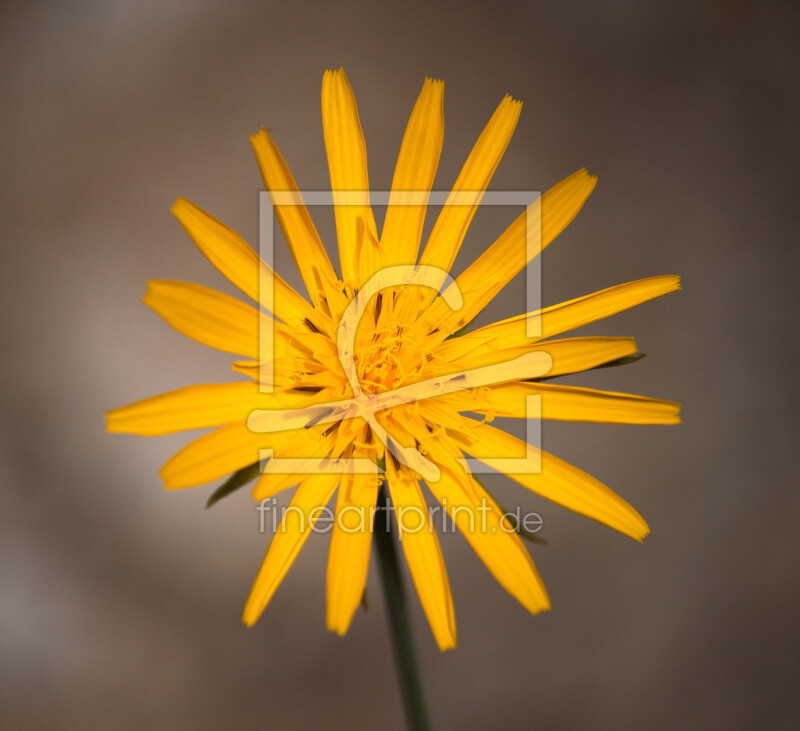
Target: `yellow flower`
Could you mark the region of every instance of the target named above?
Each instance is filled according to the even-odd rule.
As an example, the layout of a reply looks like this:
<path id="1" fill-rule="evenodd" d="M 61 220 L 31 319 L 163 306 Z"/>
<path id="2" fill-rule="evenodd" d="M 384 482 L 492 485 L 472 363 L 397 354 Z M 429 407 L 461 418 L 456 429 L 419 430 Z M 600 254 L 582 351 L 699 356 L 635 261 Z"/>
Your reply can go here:
<path id="1" fill-rule="evenodd" d="M 321 510 L 338 490 L 327 572 L 327 625 L 344 635 L 360 602 L 366 582 L 371 539 L 371 519 L 382 478 L 374 465 L 383 465 L 413 581 L 439 647 L 446 650 L 457 643 L 453 605 L 442 554 L 420 484 L 421 477 L 500 584 L 533 613 L 550 608 L 548 596 L 525 546 L 463 459 L 465 455 L 505 471 L 524 487 L 640 541 L 649 532 L 646 523 L 630 505 L 588 474 L 490 425 L 493 416 L 524 418 L 533 397 L 543 419 L 637 424 L 678 423 L 680 406 L 672 402 L 541 382 L 542 378 L 580 372 L 637 355 L 635 340 L 627 337 L 553 337 L 681 288 L 677 276 L 660 276 L 621 285 L 460 334 L 489 301 L 570 223 L 594 188 L 597 179 L 580 169 L 544 194 L 453 282 L 445 278 L 517 123 L 522 103 L 505 97 L 478 138 L 420 254 L 423 224 L 443 142 L 443 82 L 427 79 L 411 114 L 400 151 L 382 232 L 378 234 L 370 205 L 365 143 L 351 87 L 343 71 L 325 72 L 322 89 L 322 120 L 334 200 L 341 278 L 329 259 L 289 168 L 266 129 L 250 138 L 277 217 L 311 299 L 310 303 L 279 277 L 238 234 L 190 202 L 179 198 L 171 210 L 193 241 L 223 275 L 275 317 L 220 292 L 193 283 L 151 281 L 143 301 L 180 332 L 208 346 L 246 357 L 232 368 L 251 379 L 232 383 L 190 386 L 109 412 L 108 431 L 152 436 L 205 427 L 219 427 L 180 450 L 161 472 L 167 489 L 187 488 L 214 480 L 259 462 L 266 448 L 273 454 L 252 492 L 258 502 L 299 483 L 252 588 L 242 619 L 250 626 L 258 619 L 302 546 Z M 263 352 L 262 334 L 273 334 L 268 353 Z M 272 463 L 298 465 L 294 470 L 269 469 Z"/>

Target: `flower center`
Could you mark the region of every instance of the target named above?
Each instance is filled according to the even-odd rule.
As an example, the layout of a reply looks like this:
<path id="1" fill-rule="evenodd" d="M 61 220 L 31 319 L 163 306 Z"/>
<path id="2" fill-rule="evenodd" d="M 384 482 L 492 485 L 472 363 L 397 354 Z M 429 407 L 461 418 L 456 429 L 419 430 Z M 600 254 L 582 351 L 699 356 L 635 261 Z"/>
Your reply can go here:
<path id="1" fill-rule="evenodd" d="M 401 325 L 396 324 L 387 329 L 374 331 L 362 344 L 355 357 L 356 368 L 362 391 L 369 394 L 381 393 L 395 389 L 411 381 L 420 374 L 427 362 L 425 353 L 408 333 L 404 333 Z"/>

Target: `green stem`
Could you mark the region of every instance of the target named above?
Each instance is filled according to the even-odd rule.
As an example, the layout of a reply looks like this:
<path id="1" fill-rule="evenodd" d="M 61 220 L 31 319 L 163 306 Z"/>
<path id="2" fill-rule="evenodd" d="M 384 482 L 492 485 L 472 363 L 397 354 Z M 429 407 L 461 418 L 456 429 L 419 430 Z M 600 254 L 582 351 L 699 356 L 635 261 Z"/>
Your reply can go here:
<path id="1" fill-rule="evenodd" d="M 376 513 L 374 524 L 374 536 L 376 545 L 384 596 L 388 609 L 394 651 L 404 704 L 409 727 L 413 731 L 428 731 L 430 727 L 422 687 L 421 678 L 414 648 L 412 630 L 397 553 L 397 542 L 393 525 L 388 494 L 384 484 L 379 491 L 378 504 L 382 511 Z"/>

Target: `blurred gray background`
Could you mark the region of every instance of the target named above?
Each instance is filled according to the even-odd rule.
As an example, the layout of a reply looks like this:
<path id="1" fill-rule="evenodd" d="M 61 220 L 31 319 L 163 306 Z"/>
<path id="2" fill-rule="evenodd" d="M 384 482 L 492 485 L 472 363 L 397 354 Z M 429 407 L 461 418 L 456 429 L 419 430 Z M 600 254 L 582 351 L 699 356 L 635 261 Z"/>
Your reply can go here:
<path id="1" fill-rule="evenodd" d="M 247 136 L 262 124 L 272 130 L 302 187 L 319 190 L 329 184 L 318 108 L 322 71 L 344 65 L 357 95 L 374 188 L 388 188 L 404 127 L 425 74 L 445 79 L 446 136 L 436 186 L 447 190 L 486 120 L 507 91 L 526 101 L 522 118 L 492 187 L 496 190 L 545 189 L 585 164 L 600 182 L 581 215 L 543 256 L 544 301 L 547 305 L 638 277 L 681 273 L 685 290 L 585 330 L 637 337 L 648 358 L 635 365 L 572 379 L 576 383 L 679 400 L 685 404 L 681 428 L 545 424 L 544 447 L 601 478 L 638 508 L 653 529 L 643 546 L 538 499 L 501 477 L 489 481 L 503 503 L 541 512 L 550 546 L 530 548 L 552 597 L 552 612 L 532 618 L 499 588 L 459 534 L 442 538 L 456 604 L 460 647 L 440 655 L 415 598 L 412 608 L 433 721 L 438 729 L 796 728 L 798 711 L 798 541 L 796 332 L 799 15 L 793 3 L 343 3 L 127 2 L 4 2 L 0 7 L 2 361 L 0 365 L 0 726 L 7 728 L 403 728 L 375 565 L 369 579 L 369 605 L 343 641 L 324 630 L 325 535 L 311 539 L 257 627 L 247 631 L 238 617 L 270 536 L 259 534 L 255 506 L 245 490 L 205 512 L 210 487 L 177 493 L 163 491 L 157 470 L 188 435 L 149 440 L 103 433 L 103 411 L 184 384 L 230 380 L 230 359 L 175 334 L 139 301 L 148 278 L 175 278 L 230 289 L 191 244 L 167 210 L 178 194 L 201 204 L 255 242 L 260 181 Z M 480 212 L 455 267 L 462 270 L 518 211 Z M 525 300 L 517 281 L 484 319 L 519 313 Z M 314 211 L 329 243 L 333 229 L 330 211 Z"/>

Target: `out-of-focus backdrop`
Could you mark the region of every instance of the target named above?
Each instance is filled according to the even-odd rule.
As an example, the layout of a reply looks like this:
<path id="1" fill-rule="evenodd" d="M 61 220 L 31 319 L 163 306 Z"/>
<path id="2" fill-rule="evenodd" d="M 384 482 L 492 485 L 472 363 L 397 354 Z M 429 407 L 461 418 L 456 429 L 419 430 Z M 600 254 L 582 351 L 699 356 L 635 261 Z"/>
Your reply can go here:
<path id="1" fill-rule="evenodd" d="M 344 66 L 357 96 L 374 189 L 388 188 L 405 123 L 426 74 L 445 79 L 446 136 L 436 187 L 447 190 L 493 108 L 507 92 L 526 102 L 517 131 L 492 185 L 495 190 L 543 190 L 585 164 L 600 182 L 582 213 L 542 258 L 545 305 L 636 278 L 663 273 L 682 274 L 685 290 L 586 330 L 637 336 L 647 359 L 572 382 L 678 400 L 686 404 L 681 428 L 545 424 L 544 447 L 601 478 L 637 507 L 653 529 L 643 546 L 538 499 L 500 476 L 489 480 L 503 503 L 541 512 L 548 547 L 530 547 L 552 597 L 553 611 L 532 618 L 496 584 L 459 534 L 442 537 L 456 604 L 460 647 L 440 655 L 415 598 L 412 610 L 433 720 L 437 729 L 793 728 L 797 718 L 800 491 L 797 484 L 797 139 L 800 17 L 793 3 L 446 3 L 4 2 L 0 8 L 2 360 L 0 364 L 0 725 L 4 728 L 403 728 L 376 569 L 369 575 L 369 606 L 343 640 L 324 630 L 325 536 L 313 536 L 256 628 L 247 630 L 238 617 L 268 542 L 246 490 L 204 511 L 210 487 L 166 494 L 157 469 L 189 436 L 149 439 L 104 434 L 103 411 L 181 385 L 230 379 L 230 359 L 175 334 L 139 301 L 147 278 L 184 279 L 230 290 L 185 236 L 167 210 L 178 194 L 201 204 L 255 242 L 259 178 L 247 137 L 263 124 L 273 132 L 302 187 L 323 190 L 328 183 L 318 97 L 323 69 Z M 519 213 L 495 210 L 479 213 L 455 268 L 460 271 Z M 519 313 L 525 301 L 519 281 L 486 317 Z M 314 211 L 329 243 L 334 232 L 329 210 Z M 281 272 L 292 271 L 289 255 L 278 255 Z"/>

